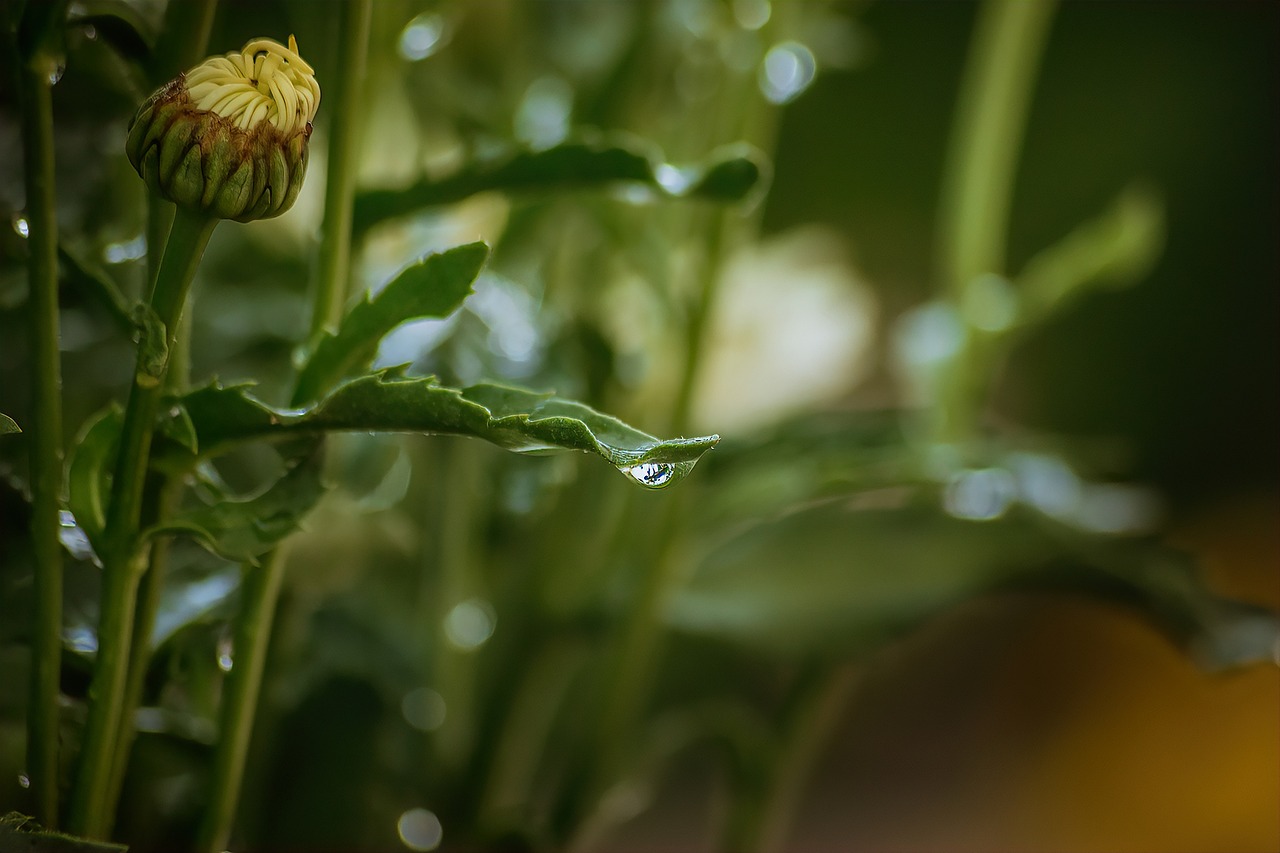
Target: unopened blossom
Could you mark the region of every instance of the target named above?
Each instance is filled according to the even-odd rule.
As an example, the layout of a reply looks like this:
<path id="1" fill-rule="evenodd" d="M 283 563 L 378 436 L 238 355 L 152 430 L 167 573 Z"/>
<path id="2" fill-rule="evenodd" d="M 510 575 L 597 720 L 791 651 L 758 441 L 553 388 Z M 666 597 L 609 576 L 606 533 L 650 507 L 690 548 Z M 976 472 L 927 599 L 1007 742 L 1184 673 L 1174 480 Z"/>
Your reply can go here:
<path id="1" fill-rule="evenodd" d="M 207 59 L 154 92 L 137 112 L 131 125 L 125 151 L 139 175 L 162 196 L 180 205 L 219 218 L 247 221 L 278 216 L 292 206 L 302 186 L 306 167 L 308 142 L 321 94 L 312 67 L 299 56 L 295 39 L 291 36 L 287 47 L 271 39 L 254 39 L 238 51 Z"/>

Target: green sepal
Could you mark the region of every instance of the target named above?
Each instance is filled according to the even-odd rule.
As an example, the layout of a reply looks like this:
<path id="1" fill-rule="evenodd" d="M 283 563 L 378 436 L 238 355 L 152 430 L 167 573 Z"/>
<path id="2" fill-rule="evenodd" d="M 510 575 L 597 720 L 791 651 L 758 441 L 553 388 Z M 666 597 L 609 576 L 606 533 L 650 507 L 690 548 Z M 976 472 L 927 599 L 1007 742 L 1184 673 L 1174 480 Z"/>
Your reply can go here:
<path id="1" fill-rule="evenodd" d="M 0 412 L 0 435 L 21 433 L 22 431 L 18 424 L 12 418 Z"/>
<path id="2" fill-rule="evenodd" d="M 161 381 L 167 368 L 170 352 L 168 342 L 168 333 L 164 323 L 149 304 L 140 303 L 135 306 L 133 314 L 135 326 L 138 331 L 139 355 L 139 373 L 136 379 L 141 386 L 153 387 Z"/>

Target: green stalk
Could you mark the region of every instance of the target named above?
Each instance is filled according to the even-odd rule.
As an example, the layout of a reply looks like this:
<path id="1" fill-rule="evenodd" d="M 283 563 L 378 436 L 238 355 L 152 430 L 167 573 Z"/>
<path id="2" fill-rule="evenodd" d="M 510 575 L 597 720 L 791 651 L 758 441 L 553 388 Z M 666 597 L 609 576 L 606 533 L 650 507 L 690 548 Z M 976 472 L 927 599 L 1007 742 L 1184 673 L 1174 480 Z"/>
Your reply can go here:
<path id="1" fill-rule="evenodd" d="M 220 716 L 220 737 L 214 757 L 213 776 L 209 802 L 198 831 L 195 846 L 198 851 L 221 851 L 226 849 L 233 826 L 261 685 L 285 560 L 285 548 L 279 547 L 269 553 L 261 566 L 245 566 L 242 590 L 242 606 L 238 617 L 233 649 L 233 665 L 225 683 Z"/>
<path id="2" fill-rule="evenodd" d="M 35 562 L 34 573 L 35 610 L 32 636 L 31 697 L 28 713 L 27 774 L 32 784 L 38 820 L 50 827 L 58 826 L 58 748 L 63 570 L 59 534 L 59 500 L 62 476 L 62 426 L 57 264 L 57 227 L 54 194 L 54 151 L 50 66 L 38 55 L 21 69 L 22 122 L 29 251 L 29 300 L 33 373 L 33 424 L 29 430 L 32 503 L 31 530 Z"/>
<path id="3" fill-rule="evenodd" d="M 342 35 L 338 60 L 339 73 L 332 75 L 333 83 L 326 82 L 325 98 L 331 106 L 329 129 L 328 169 L 317 286 L 314 297 L 311 325 L 312 341 L 326 328 L 336 326 L 342 318 L 348 289 L 353 201 L 357 176 L 356 161 L 359 124 L 354 107 L 364 82 L 371 20 L 371 0 L 356 0 L 341 5 L 340 23 Z"/>
<path id="4" fill-rule="evenodd" d="M 1006 245 L 1016 169 L 1036 74 L 1056 4 L 1053 0 L 988 0 L 980 9 L 961 87 L 940 208 L 938 255 L 943 286 L 956 308 L 962 306 L 973 281 L 983 274 L 1004 274 L 1006 266 Z M 964 352 L 958 353 L 943 386 L 938 437 L 949 442 L 963 442 L 974 426 L 985 383 L 985 339 L 973 328 Z"/>
<path id="5" fill-rule="evenodd" d="M 327 168 L 325 214 L 321 229 L 319 268 L 311 321 L 312 338 L 326 327 L 338 323 L 345 302 L 350 262 L 351 208 L 356 176 L 356 106 L 365 76 L 373 0 L 353 0 L 338 6 L 339 48 L 333 83 L 326 89 L 325 100 L 330 109 L 330 147 Z M 273 621 L 286 562 L 281 547 L 269 553 L 258 567 L 247 567 L 241 609 L 237 618 L 235 663 L 220 710 L 220 736 L 215 755 L 210 804 L 203 817 L 196 849 L 218 851 L 224 849 L 233 827 L 269 643 L 270 626 Z"/>
<path id="6" fill-rule="evenodd" d="M 109 830 L 114 804 L 111 800 L 111 782 L 125 695 L 137 588 L 145 564 L 139 559 L 138 534 L 153 426 L 163 392 L 163 378 L 147 374 L 145 347 L 140 346 L 137 369 L 125 413 L 104 536 L 103 578 L 97 659 L 89 691 L 89 712 L 72 802 L 71 827 L 76 833 L 90 837 L 104 837 Z M 165 327 L 168 346 L 172 349 L 189 286 L 217 221 L 195 212 L 178 209 L 151 296 L 151 308 Z"/>
<path id="7" fill-rule="evenodd" d="M 151 654 L 150 642 L 166 574 L 171 538 L 162 536 L 152 542 L 146 570 L 137 598 L 134 629 L 131 643 L 128 675 L 111 786 L 110 803 L 118 802 L 136 732 L 133 718 L 141 700 L 145 677 Z M 150 69 L 152 80 L 156 82 L 170 79 L 199 61 L 205 53 L 217 6 L 217 0 L 191 0 L 187 2 L 167 4 L 162 30 Z M 148 281 L 154 281 L 158 272 L 162 246 L 167 242 L 176 207 L 152 189 L 147 196 L 147 261 Z M 190 360 L 193 310 L 186 310 L 182 315 L 174 346 L 170 353 L 166 389 L 169 393 L 180 394 L 190 383 Z M 149 487 L 148 493 L 154 492 L 153 499 L 144 500 L 143 527 L 170 513 L 181 496 L 182 480 L 162 480 Z"/>

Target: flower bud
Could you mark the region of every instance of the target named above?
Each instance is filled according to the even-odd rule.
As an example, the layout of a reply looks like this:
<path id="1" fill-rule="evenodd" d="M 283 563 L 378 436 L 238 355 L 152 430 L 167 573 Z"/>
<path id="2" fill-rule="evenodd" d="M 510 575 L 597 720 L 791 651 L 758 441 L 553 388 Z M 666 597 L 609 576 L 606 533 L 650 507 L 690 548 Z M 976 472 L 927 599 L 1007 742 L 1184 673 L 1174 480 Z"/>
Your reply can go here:
<path id="1" fill-rule="evenodd" d="M 161 87 L 140 108 L 131 123 L 125 150 L 136 171 L 152 188 L 174 203 L 219 218 L 244 222 L 281 215 L 292 206 L 303 184 L 307 159 L 307 145 L 321 94 L 312 69 L 298 54 L 296 41 L 291 35 L 288 48 L 270 39 L 251 40 L 241 51 L 210 58 Z"/>

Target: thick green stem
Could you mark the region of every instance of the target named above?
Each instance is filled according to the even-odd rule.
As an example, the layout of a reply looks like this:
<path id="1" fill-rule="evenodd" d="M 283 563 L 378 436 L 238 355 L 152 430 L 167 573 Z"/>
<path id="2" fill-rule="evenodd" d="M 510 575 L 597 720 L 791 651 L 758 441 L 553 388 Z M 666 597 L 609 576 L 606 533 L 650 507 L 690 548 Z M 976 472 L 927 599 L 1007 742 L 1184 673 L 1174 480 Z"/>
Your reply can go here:
<path id="1" fill-rule="evenodd" d="M 988 0 L 980 10 L 960 93 L 940 209 L 938 258 L 943 287 L 959 310 L 975 282 L 981 275 L 1006 273 L 1006 246 L 1015 175 L 1034 83 L 1056 3 L 1052 0 Z M 990 369 L 986 335 L 971 327 L 963 350 L 956 355 L 943 381 L 935 436 L 946 443 L 964 443 L 975 426 Z"/>
<path id="2" fill-rule="evenodd" d="M 360 122 L 356 118 L 356 107 L 364 83 L 372 7 L 371 0 L 356 0 L 340 5 L 339 23 L 342 29 L 337 67 L 340 71 L 332 76 L 332 83 L 326 82 L 325 98 L 330 111 L 328 165 L 324 215 L 318 263 L 319 269 L 311 319 L 311 336 L 313 341 L 325 328 L 334 327 L 340 322 L 347 295 L 349 277 L 352 211 L 357 176 L 356 161 Z"/>
<path id="3" fill-rule="evenodd" d="M 37 816 L 48 827 L 58 826 L 58 735 L 63 573 L 59 532 L 59 498 L 62 475 L 62 427 L 57 264 L 57 227 L 54 194 L 54 149 L 50 69 L 37 58 L 21 69 L 22 120 L 29 252 L 29 299 L 33 378 L 33 419 L 29 433 L 32 504 L 31 529 L 35 562 L 34 579 L 35 606 L 32 636 L 31 695 L 28 716 L 27 772 L 34 793 Z"/>
<path id="4" fill-rule="evenodd" d="M 319 267 L 311 324 L 313 340 L 319 331 L 338 322 L 345 299 L 350 269 L 351 205 L 356 181 L 356 106 L 365 74 L 373 0 L 354 0 L 339 6 L 339 51 L 332 84 L 326 84 L 325 103 L 329 110 L 330 146 L 326 179 L 325 214 L 321 230 Z M 196 849 L 216 851 L 223 850 L 233 828 L 267 651 L 271 625 L 274 618 L 285 563 L 282 547 L 268 553 L 260 567 L 248 569 L 236 631 L 235 662 L 222 702 L 220 735 L 215 758 L 210 804 L 203 817 Z"/>
<path id="5" fill-rule="evenodd" d="M 151 653 L 150 642 L 167 568 L 170 537 L 160 537 L 152 543 L 146 569 L 137 598 L 134 629 L 131 643 L 128 676 L 111 786 L 111 802 L 118 801 L 136 731 L 133 719 L 140 702 Z M 164 23 L 150 69 L 153 80 L 158 82 L 170 79 L 202 58 L 205 54 L 218 0 L 192 0 L 184 3 L 171 3 L 166 7 Z M 175 206 L 153 189 L 147 196 L 147 259 L 148 281 L 156 281 L 163 247 L 167 243 L 174 216 Z M 194 311 L 182 311 L 174 345 L 170 353 L 165 386 L 168 393 L 179 394 L 190 384 L 192 319 Z M 171 512 L 181 495 L 181 481 L 160 479 L 149 487 L 150 499 L 144 502 L 142 526 L 148 526 Z"/>
<path id="6" fill-rule="evenodd" d="M 72 829 L 82 835 L 102 838 L 109 830 L 114 806 L 111 795 L 111 783 L 126 688 L 137 586 L 144 565 L 139 558 L 138 532 L 153 426 L 163 392 L 164 368 L 158 377 L 144 345 L 139 346 L 138 364 L 125 413 L 105 530 L 103 536 L 103 581 L 97 659 L 89 691 L 89 711 L 72 802 Z M 155 316 L 164 325 L 168 347 L 172 349 L 189 286 L 217 220 L 182 209 L 178 209 L 150 299 Z"/>
<path id="7" fill-rule="evenodd" d="M 196 850 L 217 852 L 226 849 L 233 826 L 269 644 L 277 601 L 286 563 L 283 547 L 271 551 L 261 566 L 247 566 L 241 594 L 242 600 L 233 646 L 233 666 L 226 681 L 221 705 L 219 742 L 215 755 L 209 802 L 197 835 Z"/>

